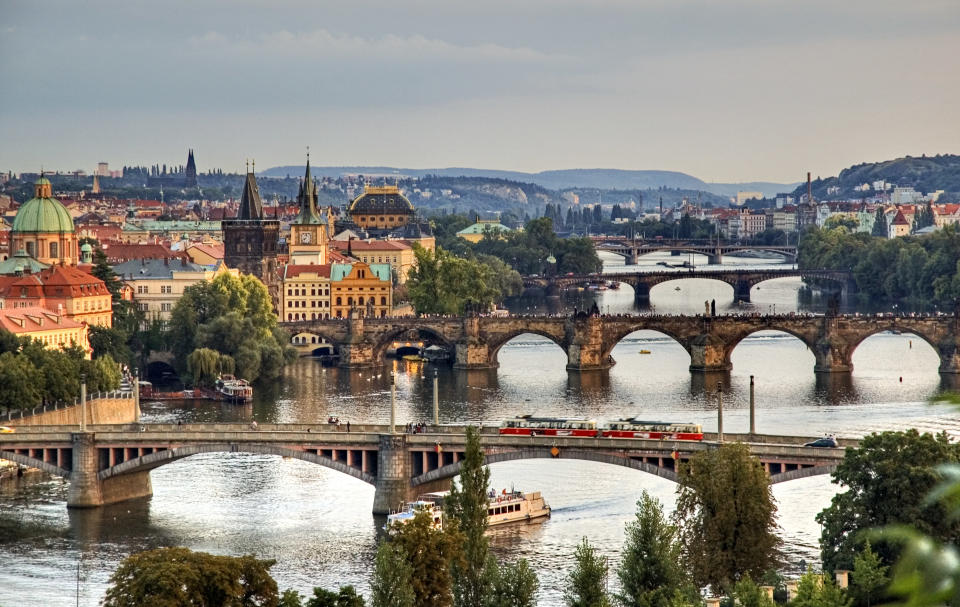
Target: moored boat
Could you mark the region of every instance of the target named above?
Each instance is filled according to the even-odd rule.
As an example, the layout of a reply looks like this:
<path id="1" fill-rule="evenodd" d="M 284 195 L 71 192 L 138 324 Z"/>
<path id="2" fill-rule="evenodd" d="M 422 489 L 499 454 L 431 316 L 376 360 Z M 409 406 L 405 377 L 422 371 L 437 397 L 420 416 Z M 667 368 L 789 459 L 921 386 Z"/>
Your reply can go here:
<path id="1" fill-rule="evenodd" d="M 435 500 L 427 499 L 429 494 L 416 499 L 416 501 L 405 503 L 401 509 L 396 512 L 389 514 L 384 529 L 390 531 L 393 526 L 405 524 L 413 520 L 418 513 L 423 512 L 429 512 L 432 519 L 432 526 L 437 529 L 442 529 L 443 523 L 442 500 Z"/>
<path id="2" fill-rule="evenodd" d="M 220 398 L 229 402 L 242 403 L 251 401 L 253 397 L 253 389 L 247 381 L 230 375 L 223 375 L 216 381 L 216 389 Z"/>

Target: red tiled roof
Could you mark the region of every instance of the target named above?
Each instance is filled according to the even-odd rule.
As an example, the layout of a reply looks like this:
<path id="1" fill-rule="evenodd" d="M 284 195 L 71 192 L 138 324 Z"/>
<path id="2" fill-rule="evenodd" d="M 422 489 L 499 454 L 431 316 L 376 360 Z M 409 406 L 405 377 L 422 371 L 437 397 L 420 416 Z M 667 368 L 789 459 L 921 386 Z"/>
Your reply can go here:
<path id="1" fill-rule="evenodd" d="M 101 247 L 107 259 L 111 263 L 120 263 L 134 259 L 159 259 L 179 256 L 168 248 L 160 244 L 153 243 L 141 244 L 136 244 L 117 242 L 103 242 Z"/>
<path id="2" fill-rule="evenodd" d="M 223 259 L 225 253 L 224 244 L 207 244 L 199 243 L 188 246 L 187 249 L 188 254 L 191 249 L 195 249 L 216 259 Z"/>
<path id="3" fill-rule="evenodd" d="M 289 264 L 285 266 L 283 277 L 288 279 L 297 277 L 302 273 L 315 273 L 322 277 L 329 278 L 331 273 L 331 264 L 325 264 L 321 265 L 315 264 Z"/>
<path id="4" fill-rule="evenodd" d="M 25 307 L 21 308 L 0 309 L 0 326 L 13 333 L 20 334 L 43 330 L 48 330 L 58 328 L 78 328 L 84 325 L 41 307 Z"/>
<path id="5" fill-rule="evenodd" d="M 399 241 L 376 241 L 369 242 L 365 240 L 351 240 L 348 247 L 348 241 L 331 241 L 329 246 L 345 251 L 349 248 L 354 251 L 368 251 L 375 250 L 379 251 L 390 250 L 403 250 L 412 248 L 408 245 Z"/>

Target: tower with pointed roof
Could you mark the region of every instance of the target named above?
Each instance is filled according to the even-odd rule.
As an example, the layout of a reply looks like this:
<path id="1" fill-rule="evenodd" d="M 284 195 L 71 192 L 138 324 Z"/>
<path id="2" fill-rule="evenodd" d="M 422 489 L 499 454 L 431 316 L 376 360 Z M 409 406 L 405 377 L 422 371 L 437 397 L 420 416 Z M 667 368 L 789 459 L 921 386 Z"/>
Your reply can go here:
<path id="1" fill-rule="evenodd" d="M 189 148 L 187 162 L 185 170 L 185 188 L 192 188 L 197 187 L 197 173 L 193 150 Z"/>
<path id="2" fill-rule="evenodd" d="M 276 296 L 278 246 L 280 225 L 276 218 L 266 218 L 257 183 L 252 169 L 248 166 L 239 209 L 235 218 L 223 220 L 221 224 L 224 237 L 224 262 L 228 268 L 238 268 L 241 272 L 256 276 L 269 287 L 272 295 Z"/>
<path id="3" fill-rule="evenodd" d="M 299 207 L 298 217 L 290 225 L 291 234 L 288 247 L 290 263 L 297 264 L 315 264 L 322 265 L 327 263 L 327 252 L 329 239 L 328 226 L 328 218 L 319 209 L 317 203 L 317 188 L 311 174 L 309 155 L 308 151 L 305 175 L 300 185 L 297 199 Z"/>

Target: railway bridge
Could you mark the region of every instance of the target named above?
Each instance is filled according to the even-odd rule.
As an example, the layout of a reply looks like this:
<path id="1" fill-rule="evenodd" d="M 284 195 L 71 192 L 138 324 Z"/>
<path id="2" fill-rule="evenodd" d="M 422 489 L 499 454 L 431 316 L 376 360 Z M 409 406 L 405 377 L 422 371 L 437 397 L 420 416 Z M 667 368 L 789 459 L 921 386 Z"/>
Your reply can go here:
<path id="1" fill-rule="evenodd" d="M 336 470 L 375 486 L 373 513 L 386 513 L 421 493 L 448 488 L 450 480 L 459 473 L 466 442 L 465 427 L 430 427 L 422 434 L 391 433 L 389 426 L 353 425 L 351 433 L 325 425 L 265 424 L 254 430 L 244 424 L 127 424 L 94 426 L 81 433 L 76 426 L 39 426 L 19 428 L 15 434 L 0 434 L 0 458 L 69 479 L 68 506 L 78 508 L 94 507 L 152 495 L 150 470 L 201 453 L 241 453 L 268 454 L 295 458 Z M 675 481 L 677 463 L 687 461 L 693 454 L 716 447 L 718 436 L 707 434 L 703 442 L 667 440 L 499 435 L 494 427 L 480 431 L 487 464 L 522 459 L 578 459 L 627 467 Z M 845 447 L 856 447 L 858 440 L 841 440 L 839 448 L 811 448 L 801 446 L 812 438 L 786 436 L 725 434 L 726 440 L 745 442 L 775 483 L 831 472 L 843 457 Z"/>
<path id="2" fill-rule="evenodd" d="M 809 315 L 622 315 L 602 316 L 422 317 L 364 318 L 355 311 L 351 318 L 287 322 L 281 324 L 293 334 L 310 334 L 331 344 L 339 353 L 341 367 L 368 367 L 382 364 L 386 350 L 396 341 L 425 341 L 443 346 L 455 353 L 454 366 L 461 369 L 496 368 L 499 349 L 514 337 L 526 333 L 540 335 L 554 342 L 567 353 L 567 370 L 581 372 L 607 369 L 615 364 L 611 352 L 619 342 L 635 331 L 652 330 L 672 338 L 689 353 L 691 372 L 729 371 L 732 367 L 731 354 L 738 343 L 757 331 L 781 331 L 800 339 L 814 355 L 816 373 L 850 373 L 853 368 L 852 356 L 858 345 L 874 334 L 890 331 L 914 334 L 931 345 L 940 357 L 939 373 L 952 376 L 960 374 L 960 321 L 952 315 L 911 316 Z"/>
<path id="3" fill-rule="evenodd" d="M 682 268 L 649 271 L 558 276 L 552 277 L 530 276 L 523 278 L 524 286 L 542 288 L 549 294 L 558 294 L 559 290 L 565 287 L 611 281 L 628 284 L 634 289 L 635 303 L 642 308 L 650 304 L 650 290 L 656 285 L 670 281 L 694 278 L 718 280 L 727 283 L 734 289 L 734 302 L 749 302 L 752 287 L 765 281 L 780 278 L 798 277 L 815 278 L 835 283 L 843 299 L 857 290 L 851 272 L 839 270 L 814 270 L 775 266 L 759 269 L 740 269 L 732 266 L 724 269 L 710 269 Z"/>

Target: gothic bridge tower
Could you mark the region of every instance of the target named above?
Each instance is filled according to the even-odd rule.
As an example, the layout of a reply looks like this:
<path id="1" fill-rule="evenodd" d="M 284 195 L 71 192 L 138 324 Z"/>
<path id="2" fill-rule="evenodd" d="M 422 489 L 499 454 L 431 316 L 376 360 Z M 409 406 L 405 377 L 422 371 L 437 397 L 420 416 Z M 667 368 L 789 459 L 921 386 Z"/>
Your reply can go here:
<path id="1" fill-rule="evenodd" d="M 279 219 L 266 219 L 254 172 L 248 167 L 240 205 L 237 215 L 234 219 L 226 219 L 222 221 L 225 248 L 224 262 L 228 268 L 237 268 L 243 273 L 254 275 L 266 284 L 275 300 L 278 280 L 277 261 L 280 224 Z"/>

